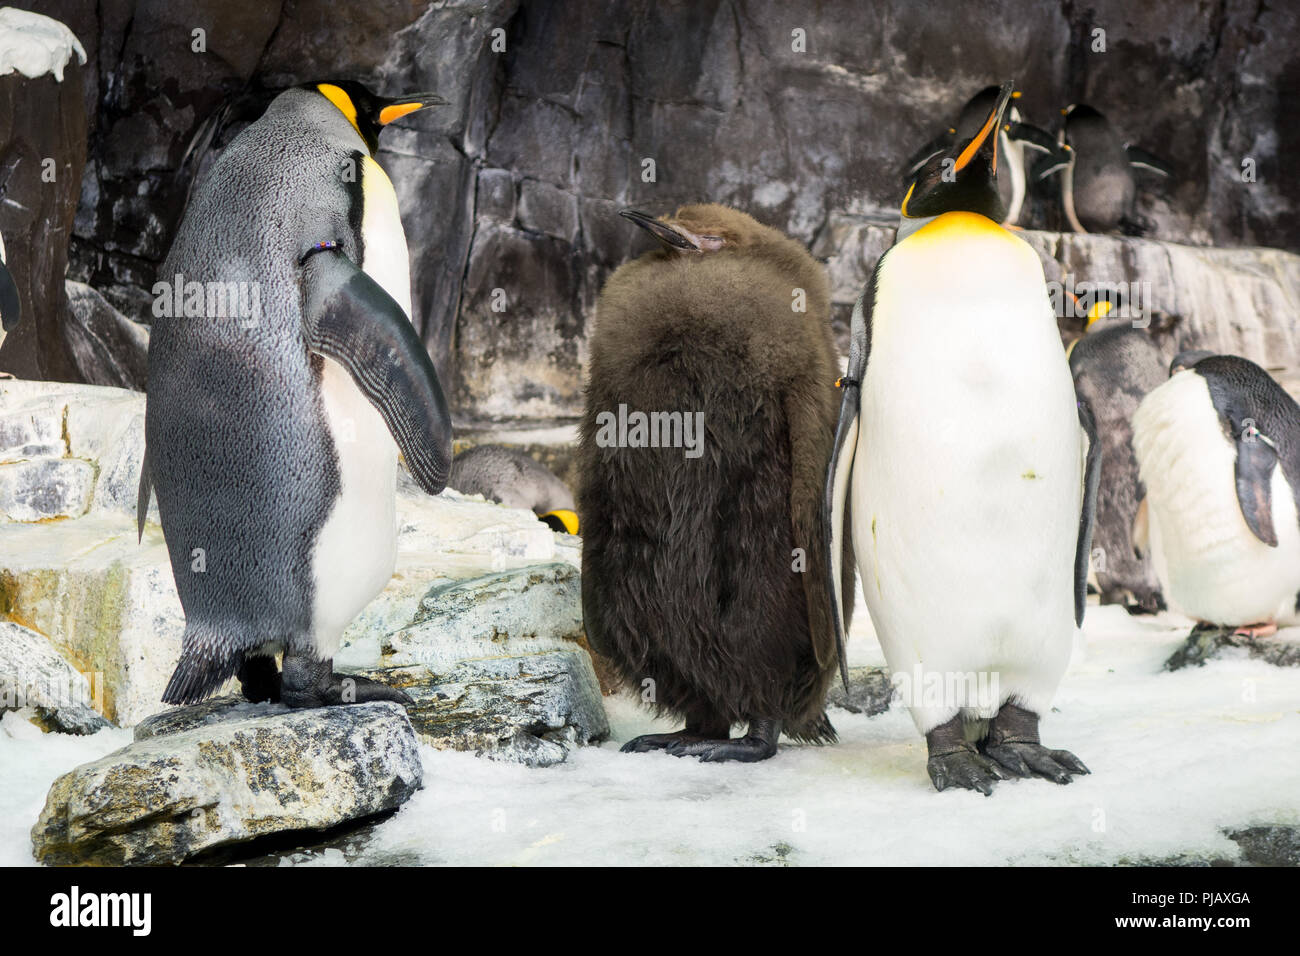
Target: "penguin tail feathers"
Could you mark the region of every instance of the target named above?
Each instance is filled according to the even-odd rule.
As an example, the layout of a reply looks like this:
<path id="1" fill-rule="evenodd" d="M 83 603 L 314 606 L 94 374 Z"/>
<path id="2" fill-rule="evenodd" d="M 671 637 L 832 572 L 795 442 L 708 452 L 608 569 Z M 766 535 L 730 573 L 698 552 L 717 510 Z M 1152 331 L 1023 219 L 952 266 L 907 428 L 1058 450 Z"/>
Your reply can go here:
<path id="1" fill-rule="evenodd" d="M 162 695 L 162 702 L 170 704 L 193 704 L 205 699 L 236 674 L 243 657 L 242 653 L 225 649 L 228 641 L 223 641 L 221 632 L 208 623 L 187 622 L 179 661 Z"/>
<path id="2" fill-rule="evenodd" d="M 802 743 L 819 745 L 832 744 L 838 741 L 838 735 L 827 714 L 823 711 L 814 719 L 802 725 L 785 727 L 783 732 L 789 739 Z"/>

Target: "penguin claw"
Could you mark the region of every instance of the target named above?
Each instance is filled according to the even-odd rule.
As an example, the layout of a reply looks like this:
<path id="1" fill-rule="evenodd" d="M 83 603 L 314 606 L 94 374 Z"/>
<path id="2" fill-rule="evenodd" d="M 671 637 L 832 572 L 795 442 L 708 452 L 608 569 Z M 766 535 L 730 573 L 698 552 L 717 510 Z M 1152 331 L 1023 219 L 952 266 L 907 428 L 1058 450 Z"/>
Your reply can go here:
<path id="1" fill-rule="evenodd" d="M 683 731 L 672 733 L 642 735 L 626 742 L 620 749 L 620 753 L 641 753 L 667 749 L 672 744 L 684 741 L 694 741 L 704 739 L 694 735 L 689 734 Z"/>
<path id="2" fill-rule="evenodd" d="M 1073 754 L 1064 750 L 1051 750 L 1037 743 L 1021 742 L 1006 742 L 985 747 L 984 752 L 1000 765 L 1022 777 L 1037 775 L 1061 785 L 1070 783 L 1074 774 L 1090 774 L 1089 769 Z"/>
<path id="3" fill-rule="evenodd" d="M 669 754 L 680 757 L 697 757 L 702 762 L 721 762 L 725 761 L 756 762 L 770 758 L 776 753 L 777 747 L 775 741 L 749 735 L 736 739 L 717 740 L 703 739 L 692 740 L 680 739 L 668 745 L 665 749 Z"/>
<path id="4" fill-rule="evenodd" d="M 937 791 L 941 792 L 954 786 L 978 791 L 991 797 L 995 781 L 1007 779 L 1007 775 L 996 763 L 983 757 L 973 749 L 964 747 L 954 752 L 930 756 L 927 762 L 927 771 Z"/>

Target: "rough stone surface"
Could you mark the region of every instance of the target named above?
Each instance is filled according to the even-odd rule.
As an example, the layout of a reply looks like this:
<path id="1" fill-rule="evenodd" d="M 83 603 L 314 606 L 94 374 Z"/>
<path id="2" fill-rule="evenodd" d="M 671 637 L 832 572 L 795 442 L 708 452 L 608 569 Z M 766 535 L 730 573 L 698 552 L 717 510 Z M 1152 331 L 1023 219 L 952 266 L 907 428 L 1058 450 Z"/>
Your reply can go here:
<path id="1" fill-rule="evenodd" d="M 89 463 L 68 459 L 44 458 L 0 465 L 0 520 L 30 522 L 81 515 L 88 509 L 94 480 L 94 469 Z"/>
<path id="2" fill-rule="evenodd" d="M 827 696 L 827 706 L 836 706 L 854 713 L 864 713 L 870 717 L 888 711 L 897 694 L 891 682 L 887 669 L 880 667 L 857 666 L 849 668 L 849 684 L 847 693 L 841 681 L 834 682 Z"/>
<path id="3" fill-rule="evenodd" d="M 85 284 L 69 280 L 66 284 L 69 313 L 63 327 L 65 343 L 81 380 L 89 384 L 121 387 L 144 391 L 147 379 L 147 357 L 149 334 L 147 327 L 128 318 L 115 308 L 96 290 Z"/>
<path id="4" fill-rule="evenodd" d="M 110 725 L 96 709 L 92 683 L 59 655 L 42 635 L 12 622 L 0 620 L 0 711 L 31 708 L 33 722 L 48 730 L 78 734 L 89 734 Z"/>
<path id="5" fill-rule="evenodd" d="M 1193 631 L 1182 646 L 1165 662 L 1164 669 L 1170 671 L 1178 670 L 1188 666 L 1203 666 L 1210 660 L 1240 657 L 1259 659 L 1278 666 L 1300 666 L 1300 629 L 1288 629 L 1273 636 L 1255 637 L 1234 635 L 1233 628 Z"/>
<path id="6" fill-rule="evenodd" d="M 173 716 L 168 726 L 156 725 L 127 747 L 57 778 L 31 835 L 36 859 L 50 865 L 85 863 L 106 865 L 178 863 L 203 853 L 269 835 L 323 830 L 397 808 L 422 785 L 422 771 L 415 734 L 400 705 L 379 703 L 289 711 L 281 706 L 235 704 L 218 717 L 218 705 L 200 705 L 205 717 L 191 726 Z"/>
<path id="7" fill-rule="evenodd" d="M 572 748 L 604 739 L 610 733 L 600 689 L 587 652 L 577 649 L 536 654 L 460 661 L 448 668 L 435 669 L 422 665 L 365 670 L 362 674 L 402 688 L 416 701 L 408 713 L 420 740 L 436 748 L 473 752 L 483 756 L 540 767 L 562 762 Z"/>
<path id="8" fill-rule="evenodd" d="M 87 152 L 87 115 L 82 80 L 94 67 L 83 66 L 75 54 L 63 67 L 61 79 L 53 73 L 30 78 L 17 71 L 0 76 L 0 214 L 0 231 L 6 251 L 6 264 L 17 286 L 23 312 L 22 322 L 6 334 L 0 332 L 0 370 L 24 378 L 75 380 L 77 372 L 65 345 L 61 328 L 67 307 L 64 283 L 68 260 L 68 242 L 76 213 Z M 47 15 L 58 13 L 39 7 Z"/>

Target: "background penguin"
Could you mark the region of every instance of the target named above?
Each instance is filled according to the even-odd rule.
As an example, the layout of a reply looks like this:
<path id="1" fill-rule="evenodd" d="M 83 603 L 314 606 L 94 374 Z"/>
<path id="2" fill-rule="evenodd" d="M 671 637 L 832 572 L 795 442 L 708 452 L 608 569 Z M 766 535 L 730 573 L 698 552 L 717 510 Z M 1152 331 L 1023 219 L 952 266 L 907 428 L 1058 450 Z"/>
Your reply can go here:
<path id="1" fill-rule="evenodd" d="M 1234 627 L 1255 635 L 1271 633 L 1280 619 L 1295 619 L 1300 578 L 1300 407 L 1260 366 L 1237 356 L 1213 355 L 1177 371 L 1143 400 L 1134 417 L 1134 447 L 1147 494 L 1148 532 L 1154 564 L 1171 606 L 1205 624 Z"/>
<path id="2" fill-rule="evenodd" d="M 259 292 L 259 309 L 230 318 L 208 313 L 201 293 L 154 320 L 149 357 L 146 457 L 141 479 L 139 520 L 142 531 L 152 481 L 186 622 L 181 658 L 162 698 L 169 703 L 193 703 L 238 672 L 249 700 L 282 698 L 290 707 L 406 697 L 399 690 L 331 673 L 332 657 L 347 623 L 389 582 L 395 562 L 395 468 L 399 448 L 417 482 L 431 495 L 442 491 L 450 464 L 450 419 L 434 368 L 409 321 L 410 291 L 407 251 L 392 184 L 372 157 L 383 124 L 441 100 L 429 93 L 383 100 L 354 83 L 323 84 L 285 91 L 224 152 L 195 191 L 160 274 L 163 283 L 251 283 Z M 283 650 L 283 674 L 277 674 L 272 653 Z"/>
<path id="3" fill-rule="evenodd" d="M 580 533 L 573 496 L 568 487 L 548 469 L 524 452 L 498 445 L 480 445 L 469 449 L 454 458 L 447 485 L 464 494 L 481 494 L 487 499 L 508 507 L 531 510 L 555 531 L 572 534 Z"/>
<path id="4" fill-rule="evenodd" d="M 1136 550 L 1132 531 L 1143 494 L 1132 444 L 1132 417 L 1143 397 L 1166 379 L 1165 364 L 1158 346 L 1146 332 L 1128 325 L 1117 325 L 1089 332 L 1073 343 L 1067 353 L 1078 399 L 1086 403 L 1093 413 L 1101 450 L 1101 467 L 1092 553 L 1099 559 L 1091 562 L 1102 604 L 1126 604 L 1131 612 L 1154 613 L 1165 606 L 1150 559 Z"/>
<path id="5" fill-rule="evenodd" d="M 1128 234 L 1138 234 L 1144 231 L 1134 208 L 1137 189 L 1133 168 L 1145 169 L 1164 177 L 1172 176 L 1172 169 L 1167 163 L 1134 145 L 1124 143 L 1120 135 L 1103 115 L 1091 106 L 1076 104 L 1064 110 L 1064 121 L 1058 137 L 1060 143 L 1070 148 L 1061 160 L 1039 170 L 1037 174 L 1040 179 L 1053 174 L 1060 174 L 1062 209 L 1069 227 L 1076 232 L 1107 232 L 1119 229 Z"/>
<path id="6" fill-rule="evenodd" d="M 1099 459 L 1087 407 L 1077 403 L 1038 256 L 1028 244 L 998 225 L 1003 212 L 996 186 L 999 124 L 1012 92 L 1007 84 L 976 135 L 927 162 L 903 200 L 900 239 L 881 259 L 853 313 L 849 364 L 828 484 L 830 589 L 842 587 L 835 565 L 849 501 L 863 591 L 889 667 L 896 674 L 935 674 L 949 687 L 956 675 L 986 674 L 989 695 L 933 700 L 918 689 L 909 710 L 928 743 L 928 772 L 937 790 L 956 785 L 990 793 L 996 779 L 1039 774 L 1060 783 L 1088 770 L 1075 755 L 1041 746 L 1037 727 L 1069 662 L 1075 624 L 1082 620 Z"/>
<path id="7" fill-rule="evenodd" d="M 1027 187 L 1026 150 L 1045 156 L 1058 156 L 1059 150 L 1057 142 L 1049 133 L 1024 121 L 1014 102 L 1008 106 L 998 132 L 1000 159 L 1006 173 L 998 178 L 999 193 L 1005 208 L 1004 224 L 1021 223 Z M 938 154 L 946 154 L 956 142 L 968 141 L 977 134 L 998 99 L 1000 88 L 995 85 L 984 88 L 966 103 L 954 124 L 939 134 L 910 158 L 904 172 L 905 183 L 910 184 L 928 160 Z M 1017 91 L 1012 99 L 1020 97 Z"/>
<path id="8" fill-rule="evenodd" d="M 819 495 L 833 438 L 837 361 L 829 324 L 829 287 L 824 272 L 801 245 L 733 208 L 710 204 L 684 206 L 665 220 L 626 210 L 623 215 L 655 235 L 665 246 L 622 266 L 609 278 L 598 301 L 578 459 L 578 505 L 584 539 L 582 578 L 585 627 L 593 647 L 610 661 L 622 679 L 651 696 L 656 710 L 684 718 L 685 731 L 637 737 L 622 748 L 630 753 L 659 749 L 709 760 L 757 761 L 775 754 L 779 733 L 815 743 L 836 739 L 824 712 L 824 696 L 839 662 L 819 545 L 825 530 Z M 700 413 L 705 433 L 698 457 L 686 458 L 681 448 L 613 447 L 601 435 L 600 416 L 622 406 L 631 411 Z M 731 725 L 748 721 L 747 735 L 728 740 Z M 845 565 L 851 593 L 851 556 Z"/>
<path id="9" fill-rule="evenodd" d="M 2 344 L 6 334 L 16 326 L 21 318 L 21 304 L 16 285 L 11 274 L 5 265 L 6 259 L 5 251 L 2 237 L 0 237 L 0 344 Z"/>

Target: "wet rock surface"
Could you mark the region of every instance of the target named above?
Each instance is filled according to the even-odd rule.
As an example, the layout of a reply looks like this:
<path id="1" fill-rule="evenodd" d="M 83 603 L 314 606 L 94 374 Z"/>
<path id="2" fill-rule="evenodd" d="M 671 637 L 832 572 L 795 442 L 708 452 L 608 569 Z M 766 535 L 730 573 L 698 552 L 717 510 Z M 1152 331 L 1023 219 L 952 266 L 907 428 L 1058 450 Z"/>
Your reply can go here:
<path id="1" fill-rule="evenodd" d="M 177 863 L 224 847 L 279 834 L 324 830 L 396 809 L 422 785 L 422 769 L 414 732 L 400 705 L 379 703 L 288 711 L 281 705 L 249 705 L 230 700 L 204 703 L 198 716 L 173 715 L 137 732 L 137 741 L 99 760 L 81 766 L 55 781 L 31 836 L 36 860 L 49 864 L 90 863 L 108 865 Z"/>

